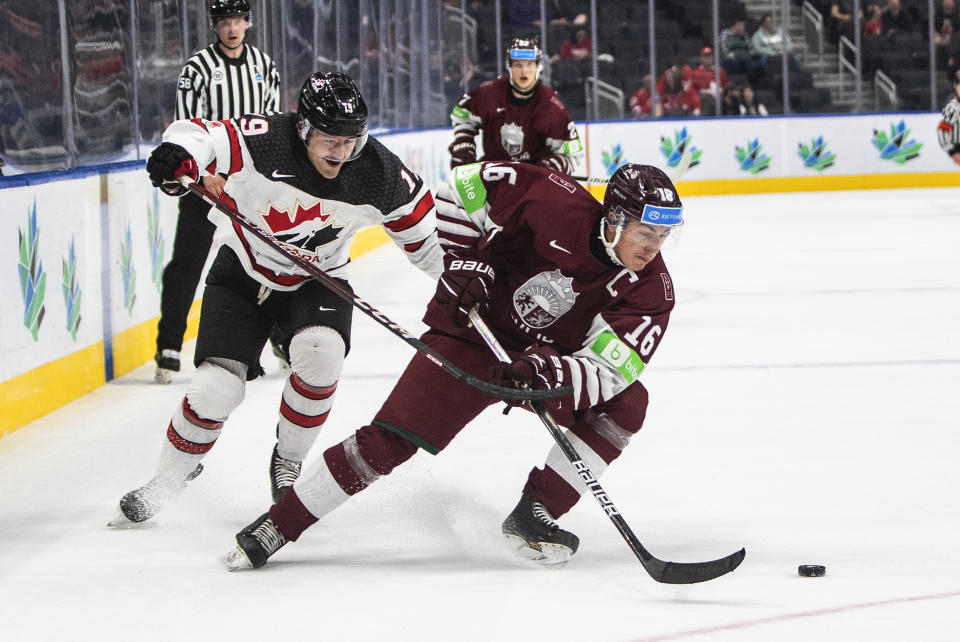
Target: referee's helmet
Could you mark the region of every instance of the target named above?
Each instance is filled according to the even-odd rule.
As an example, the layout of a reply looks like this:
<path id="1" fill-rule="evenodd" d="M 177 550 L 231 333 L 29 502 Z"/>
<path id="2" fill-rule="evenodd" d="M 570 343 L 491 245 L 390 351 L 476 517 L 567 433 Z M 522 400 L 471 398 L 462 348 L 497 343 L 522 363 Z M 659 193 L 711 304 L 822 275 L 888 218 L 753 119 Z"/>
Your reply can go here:
<path id="1" fill-rule="evenodd" d="M 212 0 L 209 5 L 209 15 L 211 27 L 215 26 L 218 19 L 230 17 L 246 17 L 249 21 L 251 9 L 249 0 Z"/>

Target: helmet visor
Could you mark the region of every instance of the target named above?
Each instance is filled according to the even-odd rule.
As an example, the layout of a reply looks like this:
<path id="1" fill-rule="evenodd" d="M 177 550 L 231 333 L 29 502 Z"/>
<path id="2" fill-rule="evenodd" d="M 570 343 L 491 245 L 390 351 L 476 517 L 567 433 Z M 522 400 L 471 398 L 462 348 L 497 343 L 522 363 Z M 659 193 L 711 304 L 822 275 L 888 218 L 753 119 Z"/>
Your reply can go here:
<path id="1" fill-rule="evenodd" d="M 345 136 L 329 134 L 312 126 L 307 119 L 303 119 L 300 128 L 300 136 L 309 151 L 313 154 L 333 163 L 340 163 L 354 160 L 359 157 L 368 139 L 368 134 L 365 132 L 358 136 Z"/>

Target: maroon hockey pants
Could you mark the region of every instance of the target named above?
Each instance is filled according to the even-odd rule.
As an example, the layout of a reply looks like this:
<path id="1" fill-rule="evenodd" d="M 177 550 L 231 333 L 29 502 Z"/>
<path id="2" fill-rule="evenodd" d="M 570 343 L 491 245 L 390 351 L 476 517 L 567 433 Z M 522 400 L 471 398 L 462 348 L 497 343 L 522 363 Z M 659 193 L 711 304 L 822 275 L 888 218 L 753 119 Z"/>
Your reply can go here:
<path id="1" fill-rule="evenodd" d="M 386 475 L 421 448 L 434 455 L 443 450 L 462 429 L 485 408 L 499 401 L 452 377 L 423 355 L 417 353 L 407 367 L 372 423 L 355 432 L 356 444 L 347 445 L 353 437 L 326 450 L 323 457 L 334 479 L 346 493 L 352 495 L 362 490 L 378 476 Z M 553 413 L 558 423 L 569 429 L 608 464 L 618 457 L 628 437 L 641 428 L 647 404 L 647 391 L 637 382 L 612 399 L 586 411 L 569 412 L 561 409 Z M 446 335 L 428 332 L 421 338 L 426 344 L 470 374 L 489 381 L 489 370 L 498 363 L 486 346 Z M 524 490 L 542 502 L 556 518 L 565 513 L 579 500 L 579 492 L 547 466 L 531 470 Z M 619 428 L 620 439 L 610 438 L 610 420 Z M 366 466 L 352 463 L 348 448 L 361 458 Z M 603 414 L 607 429 L 599 430 L 596 418 Z"/>

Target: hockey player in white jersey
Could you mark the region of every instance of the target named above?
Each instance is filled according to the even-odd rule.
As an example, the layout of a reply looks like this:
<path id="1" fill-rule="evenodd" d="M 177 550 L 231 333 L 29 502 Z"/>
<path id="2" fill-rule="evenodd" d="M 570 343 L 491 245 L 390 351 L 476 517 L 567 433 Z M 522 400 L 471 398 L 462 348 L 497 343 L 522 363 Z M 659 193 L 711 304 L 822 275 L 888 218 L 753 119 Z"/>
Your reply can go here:
<path id="1" fill-rule="evenodd" d="M 413 264 L 435 280 L 442 271 L 442 251 L 437 241 L 434 199 L 424 181 L 367 132 L 367 110 L 357 85 L 343 73 L 316 73 L 302 86 L 297 112 L 268 116 L 250 115 L 225 121 L 178 120 L 165 131 L 162 144 L 152 153 L 146 168 L 154 185 L 177 197 L 186 191 L 176 179 L 188 175 L 266 230 L 293 252 L 346 284 L 350 241 L 359 229 L 380 224 Z M 276 502 L 298 477 L 301 465 L 330 412 L 345 355 L 349 351 L 352 307 L 288 259 L 214 209 L 211 213 L 223 241 L 206 280 L 194 360 L 197 372 L 167 427 L 155 476 L 144 486 L 123 494 L 113 526 L 126 526 L 150 519 L 202 470 L 201 459 L 213 447 L 227 418 L 243 399 L 246 381 L 263 374 L 258 360 L 273 324 L 279 327 L 292 369 L 280 398 L 277 440 L 269 464 L 272 498 Z"/>

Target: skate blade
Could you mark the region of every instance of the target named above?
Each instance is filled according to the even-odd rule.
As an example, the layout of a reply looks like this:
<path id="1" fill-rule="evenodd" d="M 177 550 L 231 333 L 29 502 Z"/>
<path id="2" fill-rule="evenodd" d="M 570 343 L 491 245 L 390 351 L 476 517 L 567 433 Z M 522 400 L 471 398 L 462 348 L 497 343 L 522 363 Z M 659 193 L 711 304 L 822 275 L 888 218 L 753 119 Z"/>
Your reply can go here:
<path id="1" fill-rule="evenodd" d="M 546 542 L 529 542 L 522 538 L 514 535 L 504 534 L 514 552 L 519 556 L 544 566 L 557 568 L 566 564 L 572 556 L 572 551 L 568 546 Z"/>
<path id="2" fill-rule="evenodd" d="M 229 551 L 223 559 L 223 563 L 228 571 L 246 570 L 254 568 L 246 554 L 238 545 L 233 550 Z"/>
<path id="3" fill-rule="evenodd" d="M 154 380 L 156 384 L 166 385 L 171 384 L 172 380 L 172 372 L 174 371 L 162 368 L 157 368 L 155 372 Z"/>
<path id="4" fill-rule="evenodd" d="M 107 527 L 116 530 L 137 530 L 155 527 L 156 522 L 149 520 L 138 522 L 133 522 L 126 517 L 118 507 L 115 517 L 107 523 Z"/>

